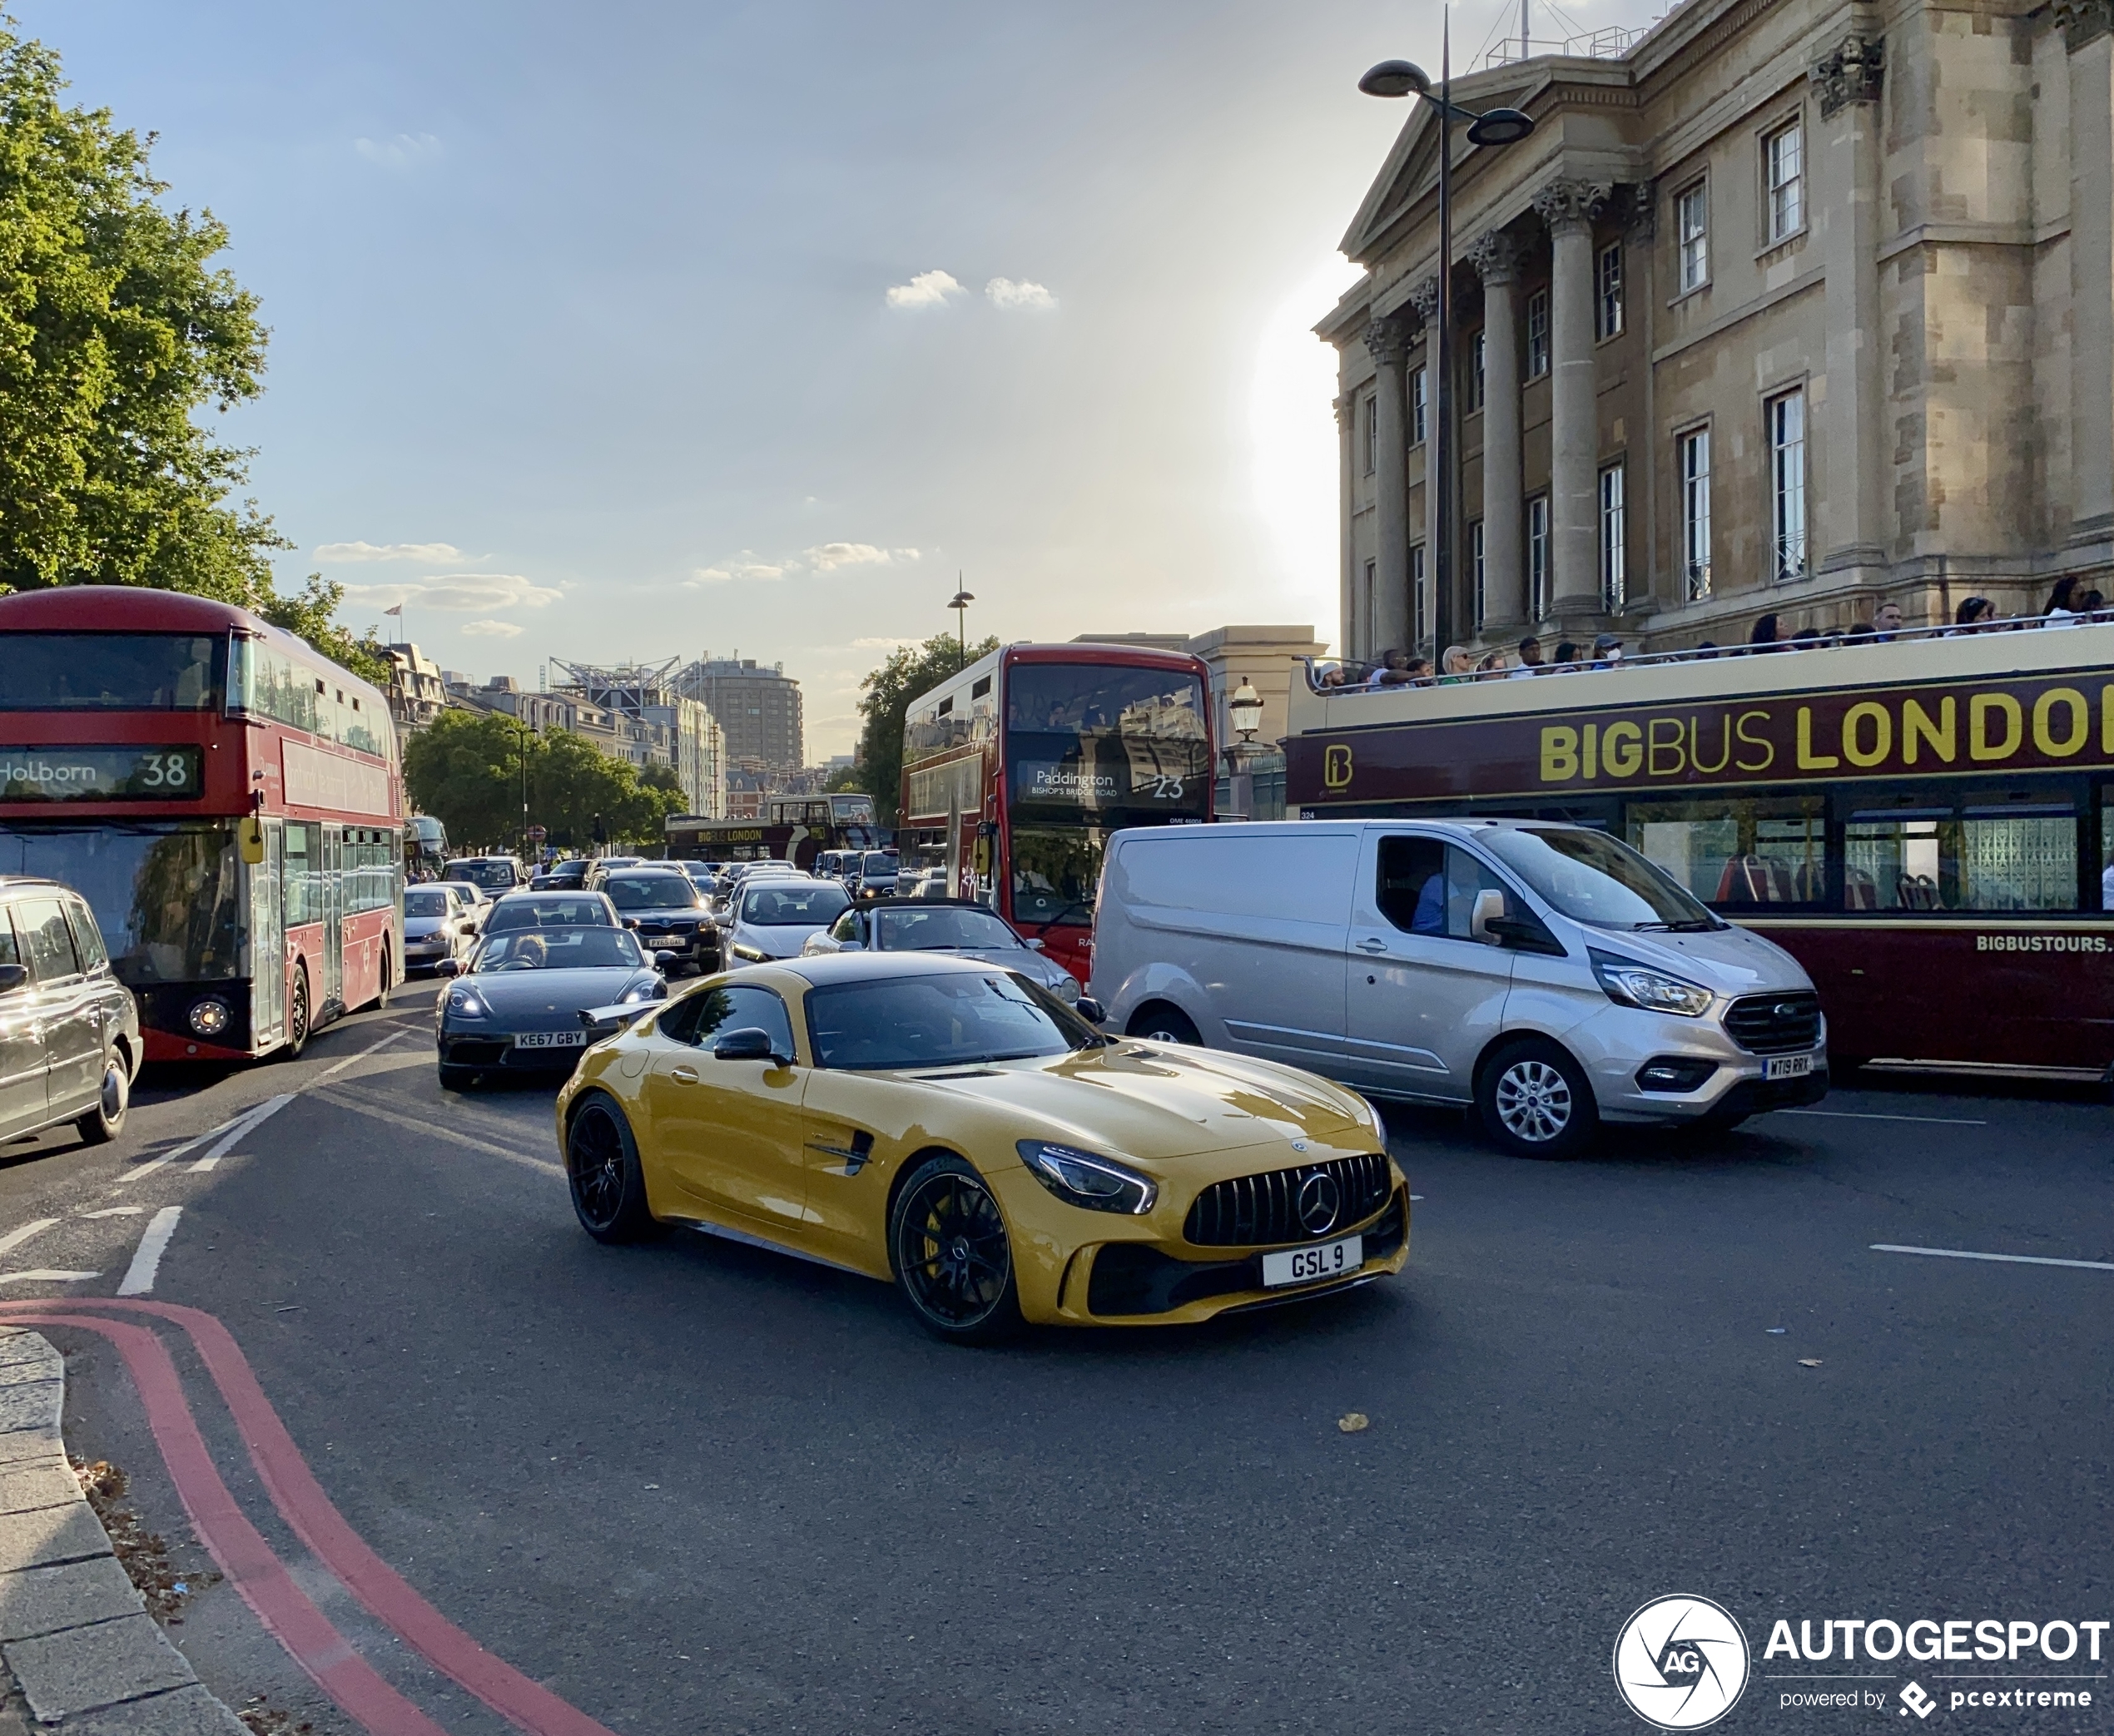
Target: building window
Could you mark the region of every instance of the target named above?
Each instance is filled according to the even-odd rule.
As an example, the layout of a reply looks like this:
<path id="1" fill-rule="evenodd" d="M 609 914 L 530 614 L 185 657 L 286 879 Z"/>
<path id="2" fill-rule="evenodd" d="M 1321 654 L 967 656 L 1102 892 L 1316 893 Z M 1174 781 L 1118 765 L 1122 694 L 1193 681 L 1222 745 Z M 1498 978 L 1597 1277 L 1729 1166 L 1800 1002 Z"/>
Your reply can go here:
<path id="1" fill-rule="evenodd" d="M 1679 286 L 1683 294 L 1700 288 L 1708 281 L 1709 274 L 1707 186 L 1700 181 L 1680 193 L 1676 199 L 1676 220 L 1679 250 L 1678 267 Z"/>
<path id="2" fill-rule="evenodd" d="M 1702 600 L 1711 594 L 1711 517 L 1710 432 L 1705 428 L 1678 436 L 1676 445 L 1680 484 L 1685 595 L 1690 603 Z"/>
<path id="3" fill-rule="evenodd" d="M 1472 580 L 1473 618 L 1479 631 L 1486 618 L 1485 522 L 1478 518 L 1469 524 L 1469 550 Z"/>
<path id="4" fill-rule="evenodd" d="M 1551 364 L 1550 318 L 1550 294 L 1546 289 L 1531 295 L 1526 304 L 1526 378 L 1532 379 L 1547 374 Z"/>
<path id="5" fill-rule="evenodd" d="M 1470 375 L 1465 413 L 1471 414 L 1484 409 L 1486 385 L 1486 332 L 1477 330 L 1470 340 Z"/>
<path id="6" fill-rule="evenodd" d="M 1427 372 L 1426 367 L 1420 365 L 1411 372 L 1409 381 L 1409 399 L 1410 446 L 1422 445 L 1427 438 Z"/>
<path id="7" fill-rule="evenodd" d="M 1422 646 L 1427 637 L 1427 605 L 1426 546 L 1418 543 L 1408 550 L 1412 608 L 1412 644 Z"/>
<path id="8" fill-rule="evenodd" d="M 1605 609 L 1611 614 L 1620 612 L 1626 602 L 1626 516 L 1624 464 L 1618 463 L 1601 469 L 1599 479 L 1600 557 L 1602 594 Z"/>
<path id="9" fill-rule="evenodd" d="M 1527 502 L 1526 548 L 1529 579 L 1531 620 L 1538 622 L 1547 616 L 1550 535 L 1550 513 L 1548 496 L 1541 494 Z"/>
<path id="10" fill-rule="evenodd" d="M 1624 330 L 1624 313 L 1621 246 L 1617 242 L 1599 250 L 1596 265 L 1596 336 L 1602 340 L 1615 337 Z"/>
<path id="11" fill-rule="evenodd" d="M 1765 142 L 1769 240 L 1773 244 L 1794 233 L 1804 226 L 1802 155 L 1802 128 L 1795 123 L 1769 135 Z"/>
<path id="12" fill-rule="evenodd" d="M 1378 434 L 1377 397 L 1368 397 L 1364 401 L 1365 453 L 1364 469 L 1367 476 L 1376 474 L 1377 464 Z"/>
<path id="13" fill-rule="evenodd" d="M 1788 582 L 1805 578 L 1807 561 L 1805 511 L 1805 437 L 1804 396 L 1802 388 L 1769 399 L 1764 409 L 1772 470 L 1773 523 L 1772 576 L 1776 582 Z"/>

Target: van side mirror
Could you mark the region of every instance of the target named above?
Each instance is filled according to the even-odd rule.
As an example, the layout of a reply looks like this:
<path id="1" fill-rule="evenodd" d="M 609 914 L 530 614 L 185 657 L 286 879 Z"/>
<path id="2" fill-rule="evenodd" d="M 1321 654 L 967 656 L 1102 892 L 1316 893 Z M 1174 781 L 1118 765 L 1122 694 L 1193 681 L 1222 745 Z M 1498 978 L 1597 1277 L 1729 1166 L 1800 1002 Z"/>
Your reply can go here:
<path id="1" fill-rule="evenodd" d="M 28 981 L 28 972 L 27 967 L 18 963 L 0 964 L 0 994 L 12 994 L 23 988 Z"/>
<path id="2" fill-rule="evenodd" d="M 1506 915 L 1506 903 L 1503 892 L 1486 888 L 1476 894 L 1472 907 L 1469 926 L 1471 937 L 1486 944 L 1502 945 L 1503 935 L 1493 930 L 1491 923 L 1503 920 Z"/>

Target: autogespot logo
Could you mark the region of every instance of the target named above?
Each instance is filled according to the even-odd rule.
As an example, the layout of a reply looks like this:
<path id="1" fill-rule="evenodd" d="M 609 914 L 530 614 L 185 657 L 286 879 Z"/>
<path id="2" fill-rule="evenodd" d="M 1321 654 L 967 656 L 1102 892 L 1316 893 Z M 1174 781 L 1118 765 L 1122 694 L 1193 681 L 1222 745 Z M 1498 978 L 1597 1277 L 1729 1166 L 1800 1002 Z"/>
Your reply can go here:
<path id="1" fill-rule="evenodd" d="M 1671 1595 L 1647 1603 L 1630 1617 L 1618 1636 L 1614 1652 L 1614 1677 L 1625 1701 L 1642 1719 L 1664 1730 L 1701 1729 L 1723 1718 L 1737 1704 L 1749 1678 L 1749 1656 L 1744 1633 L 1727 1610 L 1705 1598 Z"/>

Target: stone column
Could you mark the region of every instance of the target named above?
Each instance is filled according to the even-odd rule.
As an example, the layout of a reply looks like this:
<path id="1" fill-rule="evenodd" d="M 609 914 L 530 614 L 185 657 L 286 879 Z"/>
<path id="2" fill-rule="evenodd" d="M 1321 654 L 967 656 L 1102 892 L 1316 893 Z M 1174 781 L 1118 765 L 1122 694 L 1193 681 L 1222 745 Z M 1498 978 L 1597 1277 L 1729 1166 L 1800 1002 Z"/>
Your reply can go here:
<path id="1" fill-rule="evenodd" d="M 1528 616 L 1524 553 L 1521 414 L 1516 285 L 1521 248 L 1514 236 L 1492 231 L 1475 242 L 1467 254 L 1483 285 L 1485 335 L 1482 478 L 1486 614 L 1481 629 L 1485 638 L 1516 633 Z"/>
<path id="2" fill-rule="evenodd" d="M 1332 402 L 1339 432 L 1339 632 L 1336 643 L 1339 657 L 1361 659 L 1366 652 L 1360 635 L 1361 613 L 1354 535 L 1357 394 L 1354 390 L 1342 394 Z"/>
<path id="3" fill-rule="evenodd" d="M 1881 156 L 1877 122 L 1884 44 L 1878 38 L 1853 33 L 1838 41 L 1809 70 L 1821 116 L 1813 159 L 1814 185 L 1811 211 L 1825 277 L 1827 392 L 1816 416 L 1815 479 L 1821 573 L 1884 566 L 1888 558 L 1885 504 L 1890 443 L 1886 439 L 1882 377 L 1879 275 Z"/>
<path id="4" fill-rule="evenodd" d="M 1596 490 L 1598 444 L 1595 345 L 1592 219 L 1609 189 L 1583 181 L 1560 178 L 1536 195 L 1535 207 L 1548 226 L 1552 237 L 1551 335 L 1552 345 L 1551 529 L 1553 612 L 1560 615 L 1599 614 L 1602 610 L 1598 568 Z"/>
<path id="5" fill-rule="evenodd" d="M 1369 617 L 1373 642 L 1367 648 L 1369 654 L 1407 646 L 1410 629 L 1407 562 L 1408 539 L 1404 412 L 1404 366 L 1408 336 L 1406 321 L 1392 317 L 1372 321 L 1365 330 L 1364 340 L 1377 364 L 1377 454 L 1376 482 L 1377 557 L 1376 595 L 1371 600 Z"/>
<path id="6" fill-rule="evenodd" d="M 2063 28 L 2068 52 L 2071 184 L 2072 389 L 2070 541 L 2073 547 L 2114 538 L 2114 4 L 2108 0 L 2056 0 L 2055 15 Z"/>

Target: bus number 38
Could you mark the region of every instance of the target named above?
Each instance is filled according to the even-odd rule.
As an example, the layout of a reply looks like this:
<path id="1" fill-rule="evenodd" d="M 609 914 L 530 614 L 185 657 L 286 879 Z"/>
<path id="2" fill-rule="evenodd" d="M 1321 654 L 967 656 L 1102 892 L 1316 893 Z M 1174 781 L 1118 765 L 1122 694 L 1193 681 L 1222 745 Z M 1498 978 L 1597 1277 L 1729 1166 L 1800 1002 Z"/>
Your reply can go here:
<path id="1" fill-rule="evenodd" d="M 146 787 L 181 787 L 188 781 L 188 765 L 186 756 L 178 753 L 163 755 L 150 753 L 141 756 L 143 770 L 141 782 Z"/>

